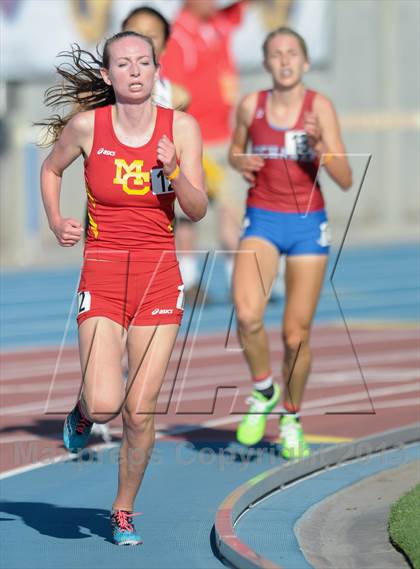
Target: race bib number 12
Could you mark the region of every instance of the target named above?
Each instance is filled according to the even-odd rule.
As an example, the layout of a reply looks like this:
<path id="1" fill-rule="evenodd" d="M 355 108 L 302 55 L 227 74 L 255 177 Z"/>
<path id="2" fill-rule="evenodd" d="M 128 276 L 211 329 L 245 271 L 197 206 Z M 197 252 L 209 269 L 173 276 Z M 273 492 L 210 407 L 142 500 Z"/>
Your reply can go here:
<path id="1" fill-rule="evenodd" d="M 154 168 L 151 170 L 152 188 L 152 193 L 155 195 L 163 195 L 175 192 L 168 179 L 164 176 L 162 168 Z"/>

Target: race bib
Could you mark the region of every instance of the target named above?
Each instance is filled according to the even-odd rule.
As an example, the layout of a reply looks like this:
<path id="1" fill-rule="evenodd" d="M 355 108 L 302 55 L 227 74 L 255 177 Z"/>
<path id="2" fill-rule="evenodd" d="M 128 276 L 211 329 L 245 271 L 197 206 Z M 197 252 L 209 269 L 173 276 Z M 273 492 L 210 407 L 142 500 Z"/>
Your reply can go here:
<path id="1" fill-rule="evenodd" d="M 176 308 L 180 310 L 184 310 L 184 299 L 185 301 L 184 292 L 184 284 L 178 286 L 178 290 L 179 292 L 176 304 Z"/>
<path id="2" fill-rule="evenodd" d="M 164 176 L 162 168 L 154 168 L 151 170 L 152 190 L 153 195 L 164 195 L 174 193 L 174 190 L 169 180 Z"/>
<path id="3" fill-rule="evenodd" d="M 91 297 L 90 292 L 86 291 L 80 291 L 78 294 L 78 315 L 79 315 L 90 310 L 91 306 Z"/>
<path id="4" fill-rule="evenodd" d="M 287 156 L 293 159 L 301 161 L 311 161 L 314 157 L 314 153 L 312 149 L 309 144 L 307 133 L 303 130 L 290 130 L 285 133 L 285 144 L 286 152 Z"/>

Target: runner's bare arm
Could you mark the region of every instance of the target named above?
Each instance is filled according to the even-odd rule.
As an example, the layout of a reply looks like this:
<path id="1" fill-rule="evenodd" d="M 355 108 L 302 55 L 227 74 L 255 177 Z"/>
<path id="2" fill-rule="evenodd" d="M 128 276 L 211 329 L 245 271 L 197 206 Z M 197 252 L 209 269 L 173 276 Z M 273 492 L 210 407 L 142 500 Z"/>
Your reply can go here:
<path id="1" fill-rule="evenodd" d="M 165 176 L 171 176 L 176 170 L 178 156 L 179 162 L 179 171 L 171 181 L 181 208 L 186 215 L 193 221 L 198 221 L 203 218 L 207 210 L 208 199 L 205 189 L 204 174 L 202 164 L 202 141 L 200 129 L 197 122 L 192 116 L 176 110 L 174 114 L 173 133 L 174 143 L 172 144 L 167 137 L 163 136 L 158 145 L 158 157 L 162 162 Z"/>
<path id="2" fill-rule="evenodd" d="M 330 100 L 322 95 L 318 94 L 314 101 L 313 109 L 319 120 L 321 132 L 321 137 L 315 149 L 319 157 L 326 153 L 324 160 L 325 168 L 332 179 L 344 190 L 350 189 L 352 182 L 352 174 L 348 159 L 346 155 L 346 150 L 342 138 L 338 118 L 334 106 Z"/>
<path id="3" fill-rule="evenodd" d="M 255 182 L 255 172 L 257 172 L 264 166 L 264 158 L 257 156 L 240 156 L 246 152 L 248 140 L 248 130 L 251 124 L 257 102 L 257 93 L 251 93 L 243 98 L 238 107 L 236 115 L 236 124 L 232 139 L 231 145 L 229 151 L 229 161 L 232 167 L 240 172 L 245 179 L 251 183 Z"/>
<path id="4" fill-rule="evenodd" d="M 82 154 L 88 155 L 92 144 L 93 130 L 93 113 L 86 112 L 75 115 L 64 128 L 58 140 L 50 153 L 43 163 L 41 169 L 41 192 L 44 206 L 50 227 L 61 246 L 73 246 L 80 240 L 83 230 L 81 223 L 71 218 L 62 218 L 60 211 L 60 196 L 62 176 L 65 169 Z"/>

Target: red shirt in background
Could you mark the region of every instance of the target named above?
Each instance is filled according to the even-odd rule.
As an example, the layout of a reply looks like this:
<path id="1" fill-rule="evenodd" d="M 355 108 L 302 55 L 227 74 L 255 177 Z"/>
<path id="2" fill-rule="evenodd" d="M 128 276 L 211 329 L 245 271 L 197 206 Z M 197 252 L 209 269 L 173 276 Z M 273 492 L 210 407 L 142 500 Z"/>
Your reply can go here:
<path id="1" fill-rule="evenodd" d="M 234 30 L 240 23 L 242 18 L 243 4 L 240 2 L 217 12 L 209 20 L 202 20 L 184 8 L 178 15 L 173 25 L 173 30 L 165 52 L 161 58 L 162 72 L 165 77 L 183 86 L 190 92 L 192 101 L 187 111 L 196 118 L 201 128 L 204 143 L 217 143 L 224 142 L 230 137 L 231 131 L 232 109 L 237 100 L 239 77 L 231 52 L 231 40 Z"/>

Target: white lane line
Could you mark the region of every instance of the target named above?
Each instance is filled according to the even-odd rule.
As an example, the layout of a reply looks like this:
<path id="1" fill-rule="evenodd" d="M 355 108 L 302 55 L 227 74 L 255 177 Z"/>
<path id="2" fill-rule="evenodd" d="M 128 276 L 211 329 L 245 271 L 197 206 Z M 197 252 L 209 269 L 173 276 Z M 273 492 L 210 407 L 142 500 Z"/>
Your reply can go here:
<path id="1" fill-rule="evenodd" d="M 240 419 L 237 415 L 232 417 L 224 417 L 210 420 L 199 424 L 185 425 L 173 427 L 168 429 L 161 425 L 157 428 L 162 429 L 156 432 L 156 439 L 160 439 L 167 436 L 181 434 L 196 431 L 205 428 L 214 427 L 222 425 L 234 423 Z M 75 455 L 68 454 L 56 457 L 28 465 L 16 468 L 0 473 L 0 480 L 8 478 L 27 472 L 54 464 L 69 461 L 74 459 Z M 94 452 L 99 452 L 108 449 L 117 447 L 120 443 L 115 443 L 101 444 L 93 447 L 89 447 L 89 451 Z"/>
<path id="2" fill-rule="evenodd" d="M 75 456 L 68 453 L 69 454 L 61 455 L 28 465 L 16 468 L 0 473 L 0 480 L 8 478 L 27 472 L 48 466 L 54 464 L 74 460 Z M 95 451 L 97 452 L 116 447 L 120 443 L 109 443 L 107 444 L 103 444 L 97 445 L 93 447 L 89 447 L 90 451 L 94 452 Z"/>
<path id="3" fill-rule="evenodd" d="M 368 385 L 372 383 L 403 382 L 412 380 L 419 381 L 419 366 L 411 368 L 402 368 L 396 367 L 392 369 L 388 367 L 384 368 L 369 367 L 363 370 L 365 379 Z M 316 386 L 327 386 L 331 387 L 341 385 L 350 384 L 354 385 L 354 381 L 362 381 L 359 369 L 343 372 L 312 373 L 309 380 L 308 388 Z"/>
<path id="4" fill-rule="evenodd" d="M 45 414 L 45 410 L 46 402 L 45 401 L 36 401 L 18 405 L 10 406 L 2 408 L 1 416 L 16 415 L 34 413 Z M 47 410 L 49 414 L 54 414 L 67 413 L 75 403 L 75 398 L 74 397 L 68 397 L 55 400 L 51 404 L 51 408 Z M 64 411 L 54 411 L 58 406 Z"/>
<path id="5" fill-rule="evenodd" d="M 168 430 L 163 423 L 156 426 L 156 438 L 159 439 L 166 436 L 175 435 L 217 426 L 235 423 L 240 421 L 241 415 L 236 414 L 212 419 L 199 424 L 183 425 L 172 427 Z M 404 398 L 400 399 L 394 399 L 391 401 L 381 401 L 375 404 L 375 410 L 390 408 L 411 407 L 413 404 L 413 398 Z M 17 442 L 28 442 L 38 440 L 45 440 L 43 436 L 23 435 L 0 436 L 0 444 L 9 444 Z M 329 407 L 320 407 L 315 409 L 303 409 L 301 415 L 306 417 L 320 415 L 331 411 Z M 356 406 L 353 411 L 356 416 L 359 411 L 371 411 L 371 406 L 367 403 L 361 403 Z M 334 412 L 349 412 L 349 405 L 334 407 Z M 110 429 L 112 435 L 120 435 L 122 432 L 122 427 L 114 427 Z M 268 421 L 278 419 L 278 414 L 272 414 L 267 417 Z M 2 475 L 0 473 L 0 480 Z"/>
<path id="6" fill-rule="evenodd" d="M 211 363 L 204 365 L 195 352 L 189 362 L 186 355 L 181 365 L 180 372 L 181 379 L 185 366 L 189 363 L 189 376 L 198 377 L 209 374 L 209 369 L 219 377 L 223 375 L 230 370 L 239 370 L 243 373 L 245 361 L 239 353 L 227 352 L 221 356 L 219 351 L 216 361 L 219 361 L 222 356 L 225 361 L 223 365 L 216 366 Z M 409 363 L 420 362 L 419 350 L 415 348 L 403 350 L 373 351 L 366 353 L 357 353 L 361 366 L 398 362 Z M 314 354 L 313 370 L 321 373 L 333 369 L 342 369 L 346 366 L 355 367 L 357 363 L 353 353 L 342 355 Z M 27 379 L 43 378 L 47 375 L 53 377 L 53 366 L 38 366 L 29 364 L 17 370 L 12 370 L 2 376 L 3 381 L 21 381 Z M 80 367 L 78 362 L 69 362 L 59 367 L 59 373 L 74 373 L 76 380 L 80 375 Z M 273 359 L 277 357 L 282 358 L 282 350 L 273 348 L 271 352 Z M 176 365 L 176 361 L 171 360 L 169 366 L 169 374 Z"/>
<path id="7" fill-rule="evenodd" d="M 17 442 L 27 442 L 32 441 L 41 440 L 45 439 L 45 437 L 38 435 L 28 435 L 22 434 L 20 435 L 12 435 L 0 436 L 0 444 L 9 444 Z"/>
<path id="8" fill-rule="evenodd" d="M 34 363 L 29 362 L 25 364 L 17 366 L 6 366 L 1 378 L 3 382 L 8 381 L 19 380 L 27 378 L 31 378 L 43 377 L 46 375 L 53 376 L 56 359 L 43 363 L 38 362 Z M 59 373 L 71 373 L 80 374 L 80 364 L 78 360 L 74 359 L 75 360 L 62 362 L 59 367 Z"/>
<path id="9" fill-rule="evenodd" d="M 356 392 L 327 397 L 323 397 L 316 399 L 307 399 L 303 406 L 304 409 L 315 408 L 327 405 L 333 405 L 350 401 L 364 400 L 368 400 L 368 395 L 365 388 Z M 413 382 L 410 384 L 404 385 L 404 384 L 393 387 L 382 387 L 369 389 L 369 393 L 374 402 L 377 398 L 411 392 L 418 394 L 416 404 L 416 397 L 412 399 L 414 405 L 418 404 L 420 392 L 417 382 Z M 180 393 L 175 393 L 172 398 L 171 405 L 180 405 L 186 402 L 197 401 L 201 401 L 211 407 L 216 395 L 216 386 L 215 389 L 198 392 L 186 392 L 180 398 Z M 221 386 L 217 395 L 217 399 L 234 399 L 230 408 L 234 408 L 239 395 L 244 395 L 249 394 L 249 387 L 245 386 L 238 387 L 235 389 L 228 389 Z M 241 409 L 245 409 L 245 405 L 241 403 Z M 177 412 L 182 414 L 182 409 Z M 162 400 L 159 404 L 163 405 Z M 191 413 L 190 408 L 187 412 Z"/>
<path id="10" fill-rule="evenodd" d="M 214 399 L 217 393 L 216 405 L 218 399 L 233 399 L 232 408 L 236 402 L 239 395 L 244 395 L 249 394 L 249 385 L 244 386 L 238 386 L 235 390 L 220 386 L 219 391 L 216 391 L 217 386 L 210 390 L 179 393 L 179 392 L 174 393 L 171 400 L 171 406 L 177 405 L 179 407 L 181 404 L 193 401 L 201 401 L 207 404 L 209 408 L 213 406 Z M 310 400 L 304 403 L 304 408 L 307 409 L 328 405 L 333 405 L 350 401 L 367 400 L 368 396 L 366 390 L 365 389 L 353 393 L 321 398 Z M 407 385 L 401 384 L 394 387 L 369 388 L 369 393 L 374 403 L 377 398 L 411 392 L 417 393 L 417 398 L 413 396 L 412 405 L 419 405 L 419 387 L 416 381 Z M 2 416 L 35 413 L 45 413 L 45 401 L 39 402 L 40 401 L 5 407 L 2 411 Z M 48 410 L 49 414 L 59 414 L 64 413 L 71 408 L 75 401 L 74 396 L 53 401 Z M 166 405 L 165 398 L 159 398 L 159 406 Z M 189 408 L 187 413 L 191 414 L 192 412 Z M 182 409 L 177 412 L 182 415 Z M 201 408 L 198 412 L 202 413 Z"/>
<path id="11" fill-rule="evenodd" d="M 178 378 L 174 384 L 170 377 L 166 379 L 163 385 L 161 393 L 164 393 L 173 389 L 177 391 L 210 386 L 217 387 L 225 387 L 239 383 L 248 385 L 250 389 L 252 384 L 247 371 L 243 364 L 235 366 L 231 366 L 225 369 L 225 373 L 221 373 L 218 369 L 208 368 L 205 373 L 201 374 L 192 373 L 189 378 Z M 347 371 L 315 371 L 311 373 L 308 384 L 308 389 L 327 385 L 331 387 L 344 385 L 349 383 L 353 385 L 363 383 L 359 369 L 355 366 Z M 406 381 L 413 381 L 419 379 L 419 367 L 401 369 L 397 366 L 393 369 L 387 368 L 365 367 L 363 370 L 365 379 L 367 384 L 371 382 L 375 383 L 395 381 L 399 383 Z M 218 384 L 215 378 L 221 378 Z M 280 382 L 280 377 L 275 379 Z"/>
<path id="12" fill-rule="evenodd" d="M 33 383 L 29 383 L 14 385 L 0 385 L 0 395 L 7 395 L 12 394 L 21 395 L 33 393 L 47 393 L 50 386 L 51 382 L 41 382 Z M 57 382 L 54 388 L 55 391 L 67 391 L 74 390 L 78 392 L 80 385 L 80 379 L 79 378 L 72 380 L 61 380 Z"/>
<path id="13" fill-rule="evenodd" d="M 417 393 L 417 397 L 411 397 L 412 405 L 418 405 L 420 401 L 420 392 L 418 383 L 416 382 L 408 385 L 399 385 L 395 387 L 382 387 L 369 389 L 369 393 L 374 405 L 377 398 L 383 397 L 387 397 L 404 393 Z M 330 406 L 351 401 L 364 400 L 368 399 L 366 390 L 353 393 L 321 398 L 310 400 L 304 403 L 303 408 L 306 409 L 319 408 L 323 406 Z"/>
<path id="14" fill-rule="evenodd" d="M 348 405 L 336 406 L 333 410 L 328 407 L 323 408 L 323 407 L 311 410 L 303 410 L 301 414 L 303 416 L 313 416 L 327 413 L 348 413 L 352 412 L 356 417 L 359 412 L 373 411 L 369 403 L 362 402 L 352 408 Z M 374 404 L 374 411 L 389 408 L 396 409 L 404 407 L 413 407 L 413 398 L 406 398 L 404 399 L 394 399 L 391 401 L 380 401 Z"/>
<path id="15" fill-rule="evenodd" d="M 236 338 L 236 334 L 231 339 L 229 346 L 225 350 L 225 336 L 222 336 L 215 345 L 201 346 L 201 337 L 198 337 L 197 341 L 193 347 L 193 353 L 195 357 L 216 357 L 220 358 L 221 354 L 242 353 Z M 333 331 L 329 330 L 325 333 L 321 330 L 314 329 L 311 336 L 311 346 L 313 349 L 346 346 L 350 346 L 349 338 L 346 333 L 342 330 L 337 329 Z M 366 332 L 359 335 L 355 332 L 351 332 L 352 341 L 356 346 L 360 343 L 363 347 L 378 344 L 382 347 L 384 343 L 392 343 L 398 340 L 415 341 L 419 336 L 413 329 L 397 337 L 393 334 L 386 338 L 382 338 L 378 332 Z M 283 347 L 280 337 L 280 327 L 277 331 L 269 330 L 269 337 L 271 350 L 282 351 Z M 184 358 L 191 351 L 191 344 L 187 344 L 186 348 L 184 352 Z M 176 347 L 171 358 L 179 358 L 180 352 Z"/>
<path id="16" fill-rule="evenodd" d="M 17 366 L 3 366 L 7 369 L 2 374 L 2 381 L 10 381 L 20 379 L 42 377 L 48 374 L 52 376 L 54 372 L 54 368 L 57 360 L 57 358 L 44 362 L 39 362 L 33 363 L 29 362 L 25 364 Z M 59 367 L 59 373 L 71 373 L 80 374 L 80 364 L 78 359 L 74 358 L 73 360 L 62 362 Z"/>
<path id="17" fill-rule="evenodd" d="M 217 389 L 226 391 L 218 396 L 225 397 L 232 396 L 232 385 L 217 385 L 214 381 L 214 376 L 210 376 L 209 381 L 191 380 L 183 386 L 176 382 L 174 390 L 171 382 L 163 384 L 159 401 L 161 405 L 166 401 L 165 394 L 170 394 L 173 388 L 173 400 L 177 402 L 182 394 L 182 401 L 204 400 L 208 397 L 212 402 Z M 308 391 L 318 388 L 326 383 L 331 387 L 342 385 L 343 381 L 354 386 L 354 381 L 361 378 L 357 370 L 346 375 L 342 373 L 328 375 L 320 374 L 317 382 L 316 374 L 312 374 L 311 380 L 308 385 Z M 45 412 L 46 400 L 44 399 L 10 406 L 4 405 L 2 409 L 2 415 L 20 414 L 30 412 Z M 52 413 L 59 405 L 72 405 L 80 387 L 73 382 L 68 382 L 64 385 L 58 385 L 60 391 L 71 391 L 68 397 L 51 401 L 48 411 Z M 388 369 L 388 381 L 392 380 L 402 384 L 406 382 L 414 382 L 414 386 L 408 383 L 411 388 L 416 386 L 417 378 L 415 374 L 416 370 L 406 375 L 403 381 L 401 371 L 395 369 L 395 376 L 390 375 Z M 238 377 L 233 379 L 241 394 L 250 391 L 251 383 L 246 379 Z M 34 386 L 28 386 L 30 392 L 45 393 L 47 383 Z M 379 369 L 378 376 L 375 382 L 369 375 L 367 379 L 368 389 L 370 383 L 382 383 L 382 373 Z M 10 389 L 9 393 L 25 394 L 24 390 Z M 2 388 L 2 395 L 7 394 Z M 361 387 L 360 382 L 356 387 Z"/>
<path id="18" fill-rule="evenodd" d="M 166 429 L 156 431 L 156 439 L 160 439 L 168 436 L 181 434 L 218 426 L 233 424 L 238 422 L 240 418 L 237 415 L 233 416 L 223 417 L 188 426 L 185 425 L 167 429 L 160 425 L 158 429 Z M 68 454 L 59 456 L 6 471 L 0 474 L 0 480 L 6 479 L 15 476 L 54 464 L 70 461 L 74 459 L 75 455 Z M 404 399 L 381 402 L 375 408 L 401 408 L 405 406 L 412 406 L 412 398 Z M 100 452 L 108 449 L 117 447 L 120 443 L 105 443 L 89 448 L 90 452 Z M 357 409 L 362 410 L 370 410 L 370 405 L 363 404 Z M 321 413 L 314 410 L 307 413 L 303 412 L 302 415 L 313 415 Z M 272 417 L 268 416 L 268 420 L 277 419 L 276 415 Z M 348 409 L 343 407 L 342 412 Z"/>
<path id="19" fill-rule="evenodd" d="M 420 335 L 420 330 L 416 321 L 408 320 L 403 321 L 357 320 L 348 320 L 353 340 L 380 342 L 395 339 L 399 340 L 408 339 L 418 339 Z M 5 361 L 11 357 L 27 357 L 32 354 L 36 356 L 41 352 L 58 353 L 58 344 L 43 345 L 27 346 L 11 348 L 0 352 L 0 360 L 4 359 Z M 316 324 L 312 330 L 312 338 L 317 342 L 319 337 L 334 340 L 340 335 L 347 337 L 342 322 L 332 321 L 322 324 Z M 227 329 L 224 333 L 216 332 L 204 334 L 198 337 L 197 343 L 224 345 Z M 267 329 L 270 339 L 275 339 L 280 334 L 280 328 L 270 325 Z M 77 344 L 70 344 L 65 347 L 65 355 L 78 354 Z M 182 338 L 177 340 L 175 350 L 180 349 Z M 235 330 L 231 332 L 231 342 L 236 334 Z"/>
<path id="20" fill-rule="evenodd" d="M 32 377 L 37 374 L 52 373 L 57 362 L 58 352 L 57 348 L 57 354 L 40 359 L 33 362 L 29 361 L 22 364 L 23 353 L 17 353 L 18 362 L 2 362 L 3 371 L 2 380 L 21 378 L 23 373 L 30 373 Z M 192 361 L 205 357 L 219 357 L 223 356 L 230 357 L 241 353 L 241 349 L 224 349 L 224 336 L 219 338 L 216 344 L 203 346 L 201 337 L 193 347 Z M 342 332 L 337 331 L 333 334 L 323 334 L 319 330 L 319 335 L 315 332 L 312 338 L 311 345 L 313 349 L 343 346 L 350 346 L 348 337 Z M 357 341 L 355 334 L 351 334 L 357 350 L 358 342 L 364 346 L 377 344 L 382 345 L 388 341 L 391 343 L 398 339 L 416 340 L 416 336 L 412 332 L 403 335 L 403 338 L 395 338 L 394 334 L 386 340 L 379 337 L 377 333 L 367 333 Z M 77 349 L 71 352 L 64 351 L 62 359 L 67 361 L 60 363 L 60 369 L 64 372 L 80 371 Z M 275 337 L 270 339 L 271 349 L 275 352 L 283 351 L 281 342 Z M 178 361 L 180 354 L 179 348 L 175 348 L 171 358 L 173 364 Z M 183 356 L 184 360 L 190 357 L 191 345 L 187 345 Z"/>
<path id="21" fill-rule="evenodd" d="M 407 368 L 370 368 L 364 369 L 364 374 L 367 384 L 378 383 L 415 381 L 419 379 L 419 367 Z M 312 372 L 306 389 L 318 388 L 324 386 L 334 387 L 349 384 L 354 385 L 355 381 L 361 381 L 359 369 L 336 372 Z M 0 385 L 0 395 L 23 395 L 35 393 L 47 394 L 51 382 L 32 382 L 18 385 Z M 198 379 L 189 379 L 183 388 L 186 390 L 203 387 L 217 386 L 214 379 L 215 374 L 211 373 Z M 54 392 L 65 392 L 78 393 L 80 386 L 80 379 L 75 380 L 61 380 L 56 383 Z M 251 383 L 246 374 L 240 374 L 234 373 L 225 374 L 226 386 L 228 381 L 234 381 L 251 387 Z M 167 378 L 162 386 L 161 393 L 181 389 L 181 380 L 177 381 L 173 387 L 173 380 Z M 228 380 L 231 375 L 232 380 Z"/>

